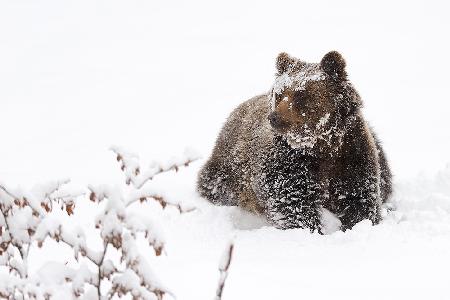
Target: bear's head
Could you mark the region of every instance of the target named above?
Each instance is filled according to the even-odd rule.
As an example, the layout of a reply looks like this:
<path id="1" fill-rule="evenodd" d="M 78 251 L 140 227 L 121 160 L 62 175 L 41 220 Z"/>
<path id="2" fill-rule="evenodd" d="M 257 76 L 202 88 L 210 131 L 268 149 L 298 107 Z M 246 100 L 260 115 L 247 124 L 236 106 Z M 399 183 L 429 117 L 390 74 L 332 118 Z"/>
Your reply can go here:
<path id="1" fill-rule="evenodd" d="M 341 142 L 346 129 L 355 117 L 361 105 L 361 101 L 359 95 L 347 79 L 346 66 L 344 59 L 338 52 L 333 51 L 326 54 L 319 63 L 307 63 L 284 53 L 279 54 L 276 61 L 277 72 L 275 81 L 270 94 L 271 111 L 268 117 L 270 123 L 276 134 L 284 137 L 292 148 L 312 149 L 317 145 L 333 147 L 338 147 Z"/>

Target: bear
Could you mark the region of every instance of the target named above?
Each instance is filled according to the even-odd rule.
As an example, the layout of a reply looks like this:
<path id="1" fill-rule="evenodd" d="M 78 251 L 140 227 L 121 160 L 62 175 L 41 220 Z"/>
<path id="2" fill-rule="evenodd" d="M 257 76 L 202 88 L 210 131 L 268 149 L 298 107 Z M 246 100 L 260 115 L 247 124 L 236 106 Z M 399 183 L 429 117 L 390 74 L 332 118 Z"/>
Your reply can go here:
<path id="1" fill-rule="evenodd" d="M 200 195 L 216 205 L 237 206 L 266 218 L 269 223 L 280 229 L 301 228 L 323 233 L 325 213 L 332 213 L 339 221 L 340 230 L 345 231 L 366 218 L 376 225 L 380 222 L 382 205 L 387 202 L 392 193 L 392 175 L 382 145 L 372 129 L 364 119 L 361 110 L 363 101 L 347 77 L 346 63 L 341 54 L 333 50 L 324 56 L 319 63 L 308 63 L 282 52 L 277 56 L 275 80 L 269 92 L 250 99 L 240 105 L 231 113 L 218 136 L 212 154 L 199 171 L 197 181 L 197 189 Z"/>

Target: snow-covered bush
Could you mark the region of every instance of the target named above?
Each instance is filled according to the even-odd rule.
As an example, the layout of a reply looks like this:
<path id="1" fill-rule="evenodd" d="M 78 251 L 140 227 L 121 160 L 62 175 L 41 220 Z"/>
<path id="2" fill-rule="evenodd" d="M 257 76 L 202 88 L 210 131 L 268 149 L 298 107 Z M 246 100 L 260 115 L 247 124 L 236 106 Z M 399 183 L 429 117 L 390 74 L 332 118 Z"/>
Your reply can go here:
<path id="1" fill-rule="evenodd" d="M 37 298 L 40 294 L 46 298 L 50 295 L 46 292 L 40 293 L 37 289 L 37 284 L 33 287 L 29 280 L 28 267 L 28 255 L 30 250 L 40 233 L 44 230 L 57 240 L 63 230 L 59 225 L 52 223 L 52 219 L 50 216 L 56 205 L 67 212 L 68 215 L 72 215 L 75 204 L 75 200 L 83 195 L 83 192 L 75 192 L 68 187 L 69 180 L 62 180 L 49 183 L 48 184 L 36 187 L 30 191 L 24 191 L 20 189 L 12 190 L 8 188 L 3 184 L 0 185 L 0 270 L 10 272 L 8 277 L 1 271 L 2 280 L 0 280 L 0 297 L 15 299 L 22 297 Z M 42 247 L 42 240 L 38 240 L 37 245 Z"/>
<path id="2" fill-rule="evenodd" d="M 161 229 L 147 218 L 142 218 L 131 212 L 129 208 L 144 201 L 155 200 L 163 207 L 173 206 L 181 213 L 188 212 L 194 209 L 176 201 L 170 200 L 164 195 L 146 187 L 145 184 L 159 174 L 188 165 L 198 157 L 193 153 L 187 151 L 183 157 L 162 164 L 154 163 L 145 171 L 141 171 L 138 157 L 117 147 L 110 149 L 117 155 L 117 159 L 125 176 L 125 184 L 89 186 L 87 190 L 77 190 L 70 186 L 68 180 L 54 182 L 26 191 L 19 189 L 12 189 L 0 182 L 0 298 L 17 299 L 47 299 L 63 295 L 87 299 L 104 299 L 129 295 L 134 299 L 162 299 L 166 295 L 174 295 L 158 279 L 137 246 L 138 239 L 145 239 L 157 257 L 164 252 L 164 236 Z M 29 252 L 35 246 L 42 247 L 47 238 L 55 240 L 62 247 L 70 247 L 73 251 L 76 262 L 73 266 L 54 262 L 46 264 L 41 273 L 51 274 L 51 282 L 44 280 L 41 276 L 29 273 Z M 63 221 L 55 216 L 55 206 L 59 207 L 69 216 L 73 215 L 77 202 L 88 199 L 95 203 L 99 211 L 94 223 L 102 243 L 101 249 L 94 248 L 88 244 L 85 228 L 69 229 Z"/>

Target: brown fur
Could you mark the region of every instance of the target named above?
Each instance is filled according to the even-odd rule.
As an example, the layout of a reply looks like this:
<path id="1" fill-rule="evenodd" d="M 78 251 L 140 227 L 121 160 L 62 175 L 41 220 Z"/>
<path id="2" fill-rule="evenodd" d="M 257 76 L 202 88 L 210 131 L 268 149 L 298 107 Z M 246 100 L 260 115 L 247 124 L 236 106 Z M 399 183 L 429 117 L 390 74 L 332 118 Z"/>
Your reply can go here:
<path id="1" fill-rule="evenodd" d="M 306 124 L 314 125 L 318 123 L 320 118 L 324 116 L 327 112 L 331 111 L 330 103 L 326 98 L 326 87 L 321 83 L 311 82 L 306 85 L 305 91 L 295 91 L 288 89 L 286 89 L 276 102 L 276 105 L 274 111 L 286 126 L 301 128 Z M 287 128 L 280 128 L 282 133 L 283 132 L 287 131 Z"/>

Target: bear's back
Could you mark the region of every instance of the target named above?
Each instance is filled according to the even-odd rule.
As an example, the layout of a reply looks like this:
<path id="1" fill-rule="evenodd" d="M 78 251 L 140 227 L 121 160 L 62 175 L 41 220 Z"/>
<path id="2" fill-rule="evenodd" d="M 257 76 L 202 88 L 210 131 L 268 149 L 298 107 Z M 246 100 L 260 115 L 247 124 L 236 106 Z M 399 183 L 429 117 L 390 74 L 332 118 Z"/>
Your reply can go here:
<path id="1" fill-rule="evenodd" d="M 252 160 L 259 148 L 265 146 L 272 141 L 273 135 L 267 117 L 269 113 L 269 102 L 267 93 L 252 98 L 242 103 L 230 114 L 219 135 L 216 146 L 217 150 L 238 161 L 242 162 Z"/>
<path id="2" fill-rule="evenodd" d="M 248 206 L 242 203 L 241 199 L 246 198 L 254 198 L 250 196 L 243 196 L 251 191 L 251 179 L 254 166 L 260 164 L 258 161 L 261 156 L 262 149 L 267 147 L 273 139 L 273 134 L 267 119 L 269 111 L 269 106 L 268 95 L 264 94 L 252 98 L 239 105 L 230 115 L 221 130 L 210 158 L 203 167 L 199 173 L 199 177 L 197 183 L 200 194 L 204 197 L 208 198 L 213 203 L 225 205 L 235 205 Z M 253 199 L 248 204 L 253 205 L 257 199 Z"/>

